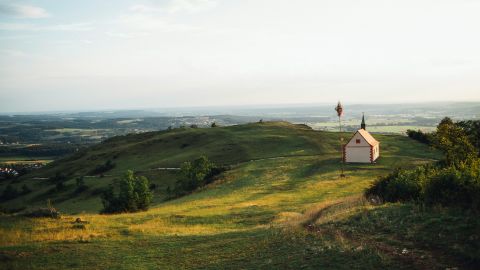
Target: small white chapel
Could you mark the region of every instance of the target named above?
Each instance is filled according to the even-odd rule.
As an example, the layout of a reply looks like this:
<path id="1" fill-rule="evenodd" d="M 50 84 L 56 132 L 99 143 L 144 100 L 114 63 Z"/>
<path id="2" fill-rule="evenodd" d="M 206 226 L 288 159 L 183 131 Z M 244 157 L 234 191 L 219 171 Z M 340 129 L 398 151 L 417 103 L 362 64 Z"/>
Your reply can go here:
<path id="1" fill-rule="evenodd" d="M 373 163 L 379 158 L 380 154 L 380 143 L 366 130 L 365 117 L 363 114 L 362 118 L 361 127 L 353 136 L 343 148 L 343 156 L 344 162 L 351 163 Z"/>

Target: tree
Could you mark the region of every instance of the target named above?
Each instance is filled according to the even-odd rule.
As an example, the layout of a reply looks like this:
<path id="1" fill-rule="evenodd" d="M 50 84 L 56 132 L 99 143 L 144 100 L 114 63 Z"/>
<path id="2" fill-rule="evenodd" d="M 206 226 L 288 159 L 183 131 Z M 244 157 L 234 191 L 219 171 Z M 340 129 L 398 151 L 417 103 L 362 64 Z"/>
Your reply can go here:
<path id="1" fill-rule="evenodd" d="M 430 144 L 432 139 L 431 140 L 432 134 L 430 133 L 425 133 L 420 130 L 417 131 L 408 129 L 406 132 L 407 136 L 422 143 L 426 144 Z"/>
<path id="2" fill-rule="evenodd" d="M 134 212 L 142 210 L 147 210 L 153 198 L 153 194 L 149 187 L 149 180 L 143 176 L 135 176 L 132 170 L 128 170 L 123 178 L 109 185 L 102 195 L 102 202 L 104 206 L 103 213 L 130 212 Z"/>
<path id="3" fill-rule="evenodd" d="M 18 191 L 13 185 L 9 184 L 8 184 L 6 188 L 5 188 L 1 197 L 2 202 L 3 201 L 7 201 L 15 198 L 19 196 L 19 192 Z"/>
<path id="4" fill-rule="evenodd" d="M 88 186 L 85 184 L 84 177 L 82 176 L 76 178 L 76 186 L 75 193 L 78 194 L 88 189 Z"/>
<path id="5" fill-rule="evenodd" d="M 211 125 L 212 128 L 219 126 L 217 125 L 216 122 L 213 122 Z"/>
<path id="6" fill-rule="evenodd" d="M 23 184 L 22 187 L 22 194 L 27 194 L 31 192 L 32 190 L 25 184 Z"/>
<path id="7" fill-rule="evenodd" d="M 439 123 L 434 139 L 434 146 L 439 149 L 444 153 L 445 157 L 445 162 L 449 165 L 458 164 L 463 161 L 467 161 L 473 159 L 477 155 L 474 146 L 470 142 L 468 137 L 465 132 L 461 127 L 456 125 L 450 118 L 446 117 Z"/>
<path id="8" fill-rule="evenodd" d="M 67 180 L 67 177 L 65 175 L 60 172 L 56 172 L 55 176 L 49 178 L 49 180 L 53 183 L 58 184 L 56 183 L 62 182 L 62 183 Z"/>
<path id="9" fill-rule="evenodd" d="M 212 162 L 210 162 L 206 156 L 202 156 L 192 162 L 184 162 L 181 167 L 181 172 L 184 177 L 178 181 L 177 181 L 175 189 L 177 195 L 195 190 L 197 188 L 206 184 L 210 181 L 208 180 L 214 170 L 215 166 Z"/>
<path id="10" fill-rule="evenodd" d="M 92 170 L 91 169 L 90 174 L 96 175 L 101 174 L 103 174 L 108 171 L 114 168 L 115 167 L 115 163 L 113 163 L 109 158 L 104 164 L 98 165 Z"/>
<path id="11" fill-rule="evenodd" d="M 480 157 L 480 120 L 470 120 L 466 121 L 462 121 L 455 123 L 464 130 L 473 146 L 476 148 L 479 155 Z"/>
<path id="12" fill-rule="evenodd" d="M 150 204 L 152 200 L 153 196 L 152 191 L 151 193 L 149 182 L 147 178 L 143 176 L 140 176 L 135 183 L 134 190 L 136 194 L 136 206 L 138 210 L 144 210 L 142 211 L 148 210 Z"/>

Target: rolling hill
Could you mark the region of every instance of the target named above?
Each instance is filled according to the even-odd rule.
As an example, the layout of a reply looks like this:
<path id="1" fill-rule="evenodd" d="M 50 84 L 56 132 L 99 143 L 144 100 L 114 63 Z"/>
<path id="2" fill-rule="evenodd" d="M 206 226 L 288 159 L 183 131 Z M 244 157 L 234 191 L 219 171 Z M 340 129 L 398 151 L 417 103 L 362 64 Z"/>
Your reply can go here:
<path id="1" fill-rule="evenodd" d="M 237 165 L 256 160 L 272 158 L 307 157 L 327 159 L 330 167 L 338 161 L 338 133 L 315 131 L 304 125 L 296 125 L 285 122 L 267 122 L 233 126 L 201 129 L 187 128 L 114 137 L 104 142 L 66 158 L 52 163 L 47 167 L 25 176 L 14 184 L 19 189 L 24 183 L 35 192 L 5 203 L 4 207 L 35 206 L 44 205 L 49 198 L 63 212 L 98 212 L 101 208 L 99 193 L 115 178 L 121 177 L 128 169 L 148 177 L 156 186 L 155 204 L 165 200 L 165 190 L 167 186 L 172 186 L 179 176 L 175 170 L 165 170 L 161 168 L 178 168 L 182 163 L 205 155 L 219 165 Z M 406 161 L 400 158 L 402 154 L 408 156 L 409 162 L 415 159 L 434 158 L 435 154 L 416 149 L 425 147 L 401 136 L 380 136 L 382 143 L 382 154 L 385 158 L 376 166 L 379 173 L 383 165 L 399 166 Z M 57 172 L 67 176 L 66 187 L 63 191 L 54 191 L 55 184 L 45 178 L 53 177 Z M 90 189 L 80 194 L 74 194 L 75 178 L 82 176 Z M 95 174 L 91 171 L 108 160 L 115 164 L 114 168 L 102 174 Z M 396 161 L 390 159 L 392 155 L 396 156 Z M 347 139 L 351 134 L 343 134 Z"/>
<path id="2" fill-rule="evenodd" d="M 381 143 L 381 157 L 376 164 L 346 165 L 346 178 L 338 178 L 338 133 L 321 132 L 312 130 L 306 126 L 279 122 L 269 122 L 235 126 L 203 129 L 182 129 L 116 137 L 20 179 L 15 185 L 28 184 L 34 189 L 32 193 L 4 203 L 5 208 L 21 205 L 42 205 L 48 195 L 55 206 L 67 214 L 59 220 L 47 219 L 29 219 L 14 215 L 0 216 L 0 257 L 4 265 L 14 269 L 36 268 L 49 269 L 78 269 L 91 268 L 114 269 L 318 269 L 441 268 L 468 265 L 464 262 L 478 257 L 475 238 L 470 238 L 480 227 L 478 220 L 444 210 L 424 209 L 408 204 L 371 205 L 363 200 L 361 194 L 377 176 L 386 174 L 396 166 L 410 167 L 436 160 L 438 154 L 425 146 L 402 136 L 375 135 Z M 154 205 L 146 212 L 116 215 L 96 215 L 101 206 L 97 191 L 128 169 L 132 169 L 149 177 L 157 186 Z M 184 161 L 193 159 L 203 154 L 219 164 L 230 165 L 230 169 L 220 175 L 215 182 L 191 194 L 174 200 L 164 201 L 164 189 L 179 177 L 175 171 L 161 170 L 157 168 L 177 167 Z M 109 159 L 117 165 L 103 177 L 85 178 L 89 189 L 76 197 L 72 192 L 74 177 L 88 175 L 91 169 Z M 68 174 L 70 187 L 59 194 L 46 193 L 54 186 L 42 178 L 53 176 L 57 171 Z M 78 229 L 71 223 L 78 217 L 87 222 L 83 228 Z M 442 235 L 442 239 L 424 236 L 436 233 Z"/>

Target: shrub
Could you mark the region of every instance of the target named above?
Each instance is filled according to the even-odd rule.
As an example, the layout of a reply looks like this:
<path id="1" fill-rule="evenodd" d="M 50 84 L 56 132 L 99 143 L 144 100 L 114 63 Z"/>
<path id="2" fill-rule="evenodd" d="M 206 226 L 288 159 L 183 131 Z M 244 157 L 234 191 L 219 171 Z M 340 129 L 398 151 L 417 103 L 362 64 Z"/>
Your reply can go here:
<path id="1" fill-rule="evenodd" d="M 458 125 L 452 122 L 451 118 L 445 117 L 440 123 L 437 127 L 433 142 L 433 146 L 440 150 L 444 153 L 444 161 L 445 165 L 449 166 L 453 165 L 457 165 L 463 162 L 471 160 L 477 157 L 477 152 L 475 148 L 470 141 L 468 136 L 464 129 Z"/>
<path id="2" fill-rule="evenodd" d="M 377 197 L 386 202 L 394 202 L 415 201 L 432 205 L 452 206 L 480 211 L 480 161 L 478 158 L 476 161 L 464 162 L 459 165 L 453 165 L 442 169 L 425 166 L 420 167 L 414 170 L 397 170 L 386 176 L 380 178 L 369 188 L 365 192 L 365 197 L 370 198 Z"/>
<path id="3" fill-rule="evenodd" d="M 109 171 L 115 167 L 115 163 L 114 163 L 109 159 L 103 164 L 96 166 L 92 171 L 91 169 L 90 174 L 95 175 L 102 174 L 108 171 Z"/>
<path id="4" fill-rule="evenodd" d="M 74 192 L 75 194 L 79 194 L 87 190 L 88 188 L 88 187 L 85 183 L 83 176 L 76 178 L 76 188 Z"/>
<path id="5" fill-rule="evenodd" d="M 38 208 L 26 212 L 22 215 L 26 216 L 24 217 L 39 218 L 45 217 L 50 218 L 59 219 L 61 216 L 60 212 L 58 211 L 54 208 Z"/>
<path id="6" fill-rule="evenodd" d="M 15 198 L 19 196 L 20 194 L 16 188 L 13 185 L 9 184 L 4 190 L 2 194 L 1 199 L 3 201 L 7 201 Z"/>
<path id="7" fill-rule="evenodd" d="M 419 200 L 422 194 L 422 188 L 428 176 L 434 172 L 428 167 L 420 167 L 415 170 L 402 170 L 398 169 L 386 176 L 379 178 L 365 193 L 366 197 L 377 196 L 383 201 L 389 202 Z"/>
<path id="8" fill-rule="evenodd" d="M 478 160 L 471 163 L 464 163 L 457 167 L 449 167 L 442 170 L 436 175 L 427 181 L 424 192 L 425 202 L 430 205 L 455 206 L 463 208 L 469 208 L 480 212 L 480 163 Z"/>
<path id="9" fill-rule="evenodd" d="M 63 173 L 57 172 L 56 172 L 55 176 L 49 178 L 50 182 L 51 182 L 55 184 L 62 182 L 64 182 L 68 179 L 67 178 Z"/>
<path id="10" fill-rule="evenodd" d="M 211 174 L 211 170 L 216 166 L 211 162 L 210 162 L 206 156 L 202 156 L 192 162 L 184 162 L 181 167 L 181 171 L 183 178 L 177 181 L 175 185 L 175 192 L 178 196 L 192 191 L 203 185 L 207 184 L 206 177 Z"/>
<path id="11" fill-rule="evenodd" d="M 41 208 L 33 209 L 24 213 L 23 216 L 27 217 L 36 218 L 40 218 L 44 217 L 57 219 L 61 218 L 61 213 L 51 205 L 50 200 L 48 200 L 47 205 L 47 207 Z"/>
<path id="12" fill-rule="evenodd" d="M 22 194 L 27 194 L 31 192 L 32 190 L 25 184 L 23 185 L 22 186 Z"/>
<path id="13" fill-rule="evenodd" d="M 63 182 L 58 182 L 55 187 L 56 191 L 61 191 L 65 189 L 66 187 Z"/>
<path id="14" fill-rule="evenodd" d="M 469 139 L 472 144 L 476 149 L 480 157 L 480 120 L 467 120 L 469 121 L 464 121 L 456 122 L 457 126 L 461 127 L 467 135 Z"/>
<path id="15" fill-rule="evenodd" d="M 432 134 L 430 133 L 425 133 L 420 130 L 417 131 L 408 129 L 406 132 L 407 136 L 422 143 L 427 144 L 431 144 L 432 140 Z"/>
<path id="16" fill-rule="evenodd" d="M 122 179 L 116 181 L 108 186 L 110 187 L 104 191 L 102 195 L 102 201 L 104 208 L 101 212 L 106 213 L 133 212 L 143 210 L 147 210 L 151 202 L 153 195 L 149 187 L 149 182 L 147 178 L 143 176 L 138 177 L 134 175 L 133 171 L 129 170 Z"/>
<path id="17" fill-rule="evenodd" d="M 173 195 L 172 197 L 184 195 L 208 184 L 214 181 L 215 176 L 225 171 L 227 167 L 220 167 L 211 162 L 206 156 L 202 156 L 198 158 L 191 162 L 184 162 L 181 167 L 181 172 L 183 177 L 176 182 L 172 191 L 168 186 L 166 192 Z"/>

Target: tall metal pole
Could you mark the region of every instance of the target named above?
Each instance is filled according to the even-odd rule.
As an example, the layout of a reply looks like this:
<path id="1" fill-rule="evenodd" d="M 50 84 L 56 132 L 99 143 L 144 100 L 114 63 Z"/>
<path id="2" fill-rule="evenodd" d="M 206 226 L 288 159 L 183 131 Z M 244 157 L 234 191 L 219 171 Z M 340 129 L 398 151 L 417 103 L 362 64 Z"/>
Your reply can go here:
<path id="1" fill-rule="evenodd" d="M 345 177 L 344 170 L 344 156 L 343 141 L 342 132 L 341 117 L 343 113 L 343 108 L 340 102 L 341 101 L 339 101 L 335 109 L 337 112 L 337 113 L 339 120 L 339 135 L 341 160 L 341 171 L 340 178 L 341 178 Z"/>

